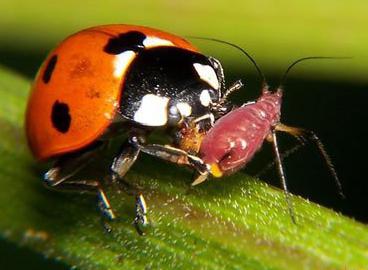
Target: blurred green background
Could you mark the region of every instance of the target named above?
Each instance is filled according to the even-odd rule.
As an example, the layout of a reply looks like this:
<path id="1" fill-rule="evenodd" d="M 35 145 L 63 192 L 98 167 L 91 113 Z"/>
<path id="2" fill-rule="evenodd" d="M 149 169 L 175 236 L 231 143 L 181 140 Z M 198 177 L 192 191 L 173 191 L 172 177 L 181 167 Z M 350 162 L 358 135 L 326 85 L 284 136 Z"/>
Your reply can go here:
<path id="1" fill-rule="evenodd" d="M 319 60 L 306 62 L 296 67 L 288 78 L 282 116 L 283 122 L 315 130 L 324 142 L 334 162 L 342 180 L 347 199 L 342 201 L 337 196 L 334 184 L 317 152 L 313 147 L 305 147 L 286 161 L 286 170 L 291 191 L 364 222 L 368 222 L 368 182 L 364 173 L 367 152 L 366 139 L 368 134 L 366 125 L 368 114 L 366 110 L 368 83 L 368 31 L 368 1 L 356 0 L 347 2 L 327 0 L 323 1 L 243 1 L 193 0 L 179 1 L 175 0 L 159 1 L 118 1 L 114 0 L 96 1 L 40 1 L 0 0 L 0 63 L 32 78 L 49 50 L 68 35 L 86 27 L 102 24 L 120 23 L 150 26 L 185 36 L 213 37 L 235 43 L 245 49 L 254 57 L 273 86 L 277 86 L 280 77 L 288 65 L 297 58 L 308 56 L 352 56 L 350 60 Z M 206 54 L 215 56 L 223 62 L 228 83 L 241 77 L 246 82 L 246 89 L 234 96 L 234 102 L 241 103 L 258 96 L 260 82 L 254 68 L 238 51 L 222 45 L 203 41 L 193 41 Z M 27 266 L 27 270 L 44 268 L 57 269 L 64 266 L 43 259 L 27 250 L 19 249 L 4 241 L 0 241 L 0 269 L 7 269 Z M 270 148 L 266 148 L 246 170 L 251 174 L 256 173 L 272 159 Z M 278 177 L 271 171 L 270 175 L 262 176 L 270 183 L 278 186 Z M 294 144 L 292 139 L 282 137 L 282 148 L 286 149 Z M 12 264 L 7 264 L 13 256 L 23 260 L 12 260 Z"/>

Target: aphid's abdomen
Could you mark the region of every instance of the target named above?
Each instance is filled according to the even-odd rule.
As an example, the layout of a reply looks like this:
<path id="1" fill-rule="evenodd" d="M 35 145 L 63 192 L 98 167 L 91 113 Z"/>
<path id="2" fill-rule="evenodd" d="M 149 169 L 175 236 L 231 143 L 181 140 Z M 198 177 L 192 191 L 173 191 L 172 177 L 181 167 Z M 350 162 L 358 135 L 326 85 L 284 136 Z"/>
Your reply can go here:
<path id="1" fill-rule="evenodd" d="M 270 132 L 272 127 L 279 121 L 280 113 L 280 103 L 281 93 L 276 93 L 264 92 L 260 99 L 255 103 L 238 108 L 219 119 L 205 137 L 202 142 L 200 150 L 200 156 L 206 164 L 217 164 L 223 173 L 228 174 L 238 170 L 251 160 L 254 155 L 260 148 L 265 138 Z"/>

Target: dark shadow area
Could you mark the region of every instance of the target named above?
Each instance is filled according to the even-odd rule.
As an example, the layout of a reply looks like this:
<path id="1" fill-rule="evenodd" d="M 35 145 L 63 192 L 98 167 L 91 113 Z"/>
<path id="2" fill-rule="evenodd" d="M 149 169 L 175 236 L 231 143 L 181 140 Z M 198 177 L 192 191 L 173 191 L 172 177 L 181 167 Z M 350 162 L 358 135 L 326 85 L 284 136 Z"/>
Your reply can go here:
<path id="1" fill-rule="evenodd" d="M 341 179 L 347 200 L 340 200 L 336 193 L 336 189 L 331 176 L 315 148 L 309 147 L 303 150 L 294 161 L 299 163 L 291 163 L 289 167 L 291 178 L 300 179 L 292 187 L 297 193 L 321 204 L 326 205 L 364 222 L 368 222 L 368 213 L 367 209 L 368 201 L 368 185 L 364 171 L 368 147 L 365 141 L 368 135 L 366 123 L 368 115 L 366 104 L 368 96 L 367 85 L 360 85 L 352 83 L 339 83 L 305 80 L 289 80 L 287 95 L 285 99 L 284 114 L 284 122 L 296 125 L 301 125 L 306 128 L 313 129 L 320 136 L 332 158 Z"/>
<path id="2" fill-rule="evenodd" d="M 48 51 L 47 49 L 40 51 L 27 50 L 27 47 L 24 51 L 13 50 L 10 48 L 0 48 L 0 64 L 6 66 L 19 72 L 29 78 L 33 78 L 42 62 L 46 58 Z"/>
<path id="3" fill-rule="evenodd" d="M 0 269 L 23 269 L 34 270 L 45 269 L 62 270 L 71 269 L 66 264 L 61 263 L 54 260 L 48 259 L 41 255 L 29 249 L 24 247 L 20 247 L 0 238 Z"/>

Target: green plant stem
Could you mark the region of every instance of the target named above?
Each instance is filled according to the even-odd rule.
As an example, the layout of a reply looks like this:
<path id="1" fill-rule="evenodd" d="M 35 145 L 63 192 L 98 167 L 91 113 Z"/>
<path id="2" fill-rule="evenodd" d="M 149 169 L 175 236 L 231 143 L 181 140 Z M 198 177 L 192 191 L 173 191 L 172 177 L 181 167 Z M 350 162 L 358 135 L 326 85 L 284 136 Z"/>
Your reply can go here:
<path id="1" fill-rule="evenodd" d="M 113 233 L 107 233 L 103 230 L 93 196 L 52 192 L 43 188 L 41 178 L 42 167 L 35 162 L 28 151 L 23 133 L 24 111 L 30 83 L 26 80 L 2 67 L 0 73 L 0 180 L 0 235 L 18 244 L 27 246 L 36 251 L 81 269 L 255 269 L 368 269 L 368 228 L 353 220 L 296 196 L 292 196 L 298 225 L 293 224 L 287 211 L 284 194 L 280 191 L 242 173 L 217 181 L 209 181 L 195 188 L 190 188 L 191 172 L 147 157 L 140 159 L 127 176 L 143 188 L 149 208 L 150 227 L 146 229 L 146 236 L 139 236 L 132 225 L 134 202 L 132 198 L 112 188 L 107 189 L 112 203 L 120 217 L 119 221 L 111 223 Z"/>

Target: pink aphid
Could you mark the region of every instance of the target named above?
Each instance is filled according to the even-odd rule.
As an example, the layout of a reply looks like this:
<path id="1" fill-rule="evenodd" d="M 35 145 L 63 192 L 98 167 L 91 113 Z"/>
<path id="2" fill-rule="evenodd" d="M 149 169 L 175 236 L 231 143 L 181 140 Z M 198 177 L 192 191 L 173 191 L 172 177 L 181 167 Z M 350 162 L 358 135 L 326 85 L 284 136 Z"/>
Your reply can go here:
<path id="1" fill-rule="evenodd" d="M 242 106 L 231 111 L 218 119 L 204 137 L 201 143 L 199 151 L 199 156 L 202 161 L 207 167 L 207 171 L 199 175 L 192 184 L 195 185 L 205 181 L 209 175 L 216 177 L 221 177 L 236 172 L 245 166 L 253 158 L 255 154 L 262 146 L 264 141 L 266 140 L 272 143 L 276 159 L 275 160 L 292 219 L 295 223 L 295 218 L 292 210 L 292 206 L 287 188 L 285 175 L 282 163 L 282 159 L 279 152 L 276 131 L 289 133 L 303 143 L 307 139 L 315 142 L 321 154 L 325 160 L 336 182 L 340 195 L 343 196 L 341 185 L 333 165 L 320 140 L 314 132 L 300 128 L 292 127 L 280 123 L 282 97 L 283 93 L 281 86 L 275 91 L 270 91 L 265 82 L 260 97 L 254 102 L 247 103 Z M 285 73 L 282 82 L 285 80 L 287 74 L 294 65 L 304 60 L 327 58 L 329 57 L 307 57 L 298 60 L 291 64 Z M 243 51 L 255 65 L 260 75 L 264 78 L 263 74 L 255 62 L 247 53 Z"/>
<path id="2" fill-rule="evenodd" d="M 259 99 L 255 102 L 250 104 L 246 104 L 241 107 L 234 110 L 219 119 L 206 135 L 202 141 L 199 154 L 203 162 L 210 165 L 214 176 L 220 176 L 234 172 L 245 166 L 253 157 L 256 152 L 260 149 L 263 143 L 266 138 L 272 136 L 272 132 L 274 128 L 280 121 L 280 111 L 282 92 L 281 90 L 273 93 L 265 89 Z"/>

